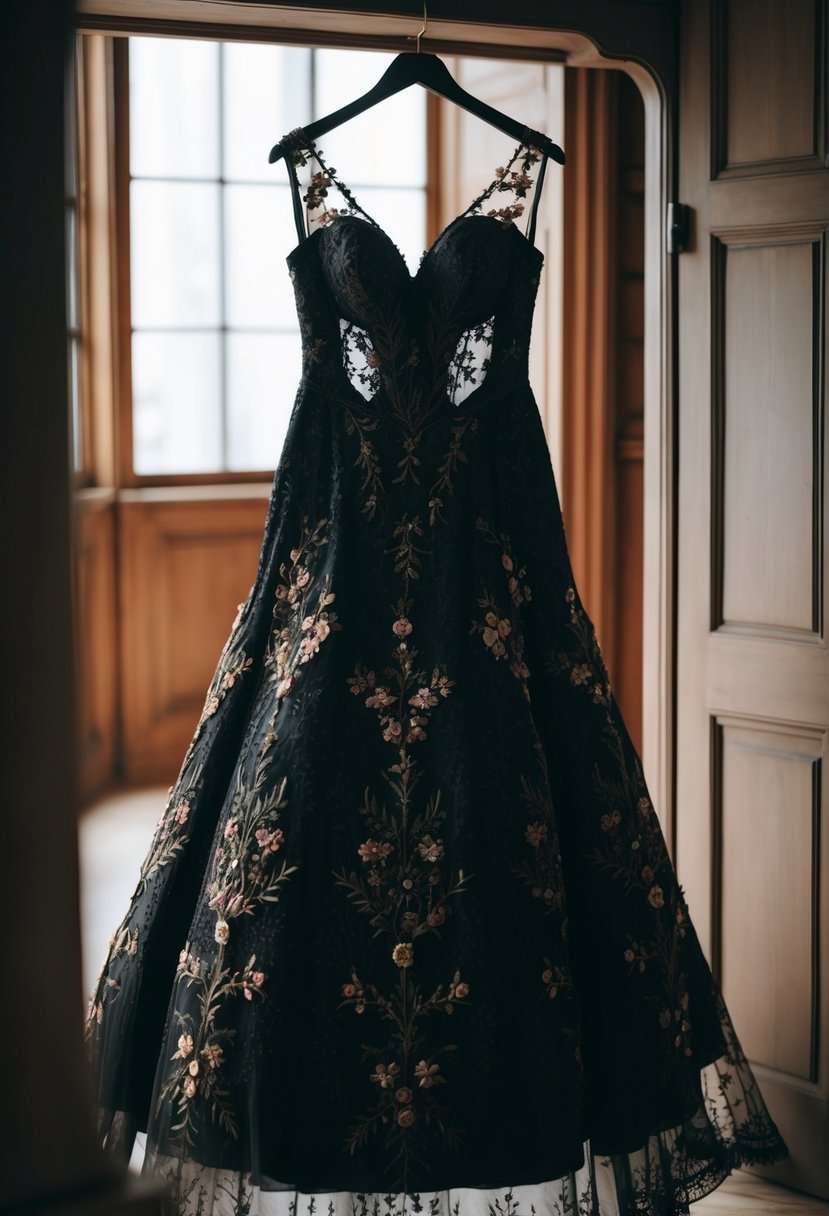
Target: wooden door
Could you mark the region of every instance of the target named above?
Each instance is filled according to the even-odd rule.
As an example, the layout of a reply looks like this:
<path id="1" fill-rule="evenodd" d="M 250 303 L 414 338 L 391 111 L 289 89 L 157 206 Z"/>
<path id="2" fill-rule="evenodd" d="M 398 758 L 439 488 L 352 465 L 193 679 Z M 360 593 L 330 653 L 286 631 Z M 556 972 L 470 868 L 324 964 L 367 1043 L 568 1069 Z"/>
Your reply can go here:
<path id="1" fill-rule="evenodd" d="M 792 1154 L 790 1161 L 763 1173 L 818 1195 L 829 1196 L 829 834 L 826 763 L 829 722 L 829 663 L 826 644 L 825 435 L 826 236 L 829 207 L 826 143 L 825 0 L 687 0 L 681 35 L 680 132 L 680 200 L 692 208 L 691 247 L 679 257 L 679 470 L 676 862 L 692 911 L 741 1039 Z"/>

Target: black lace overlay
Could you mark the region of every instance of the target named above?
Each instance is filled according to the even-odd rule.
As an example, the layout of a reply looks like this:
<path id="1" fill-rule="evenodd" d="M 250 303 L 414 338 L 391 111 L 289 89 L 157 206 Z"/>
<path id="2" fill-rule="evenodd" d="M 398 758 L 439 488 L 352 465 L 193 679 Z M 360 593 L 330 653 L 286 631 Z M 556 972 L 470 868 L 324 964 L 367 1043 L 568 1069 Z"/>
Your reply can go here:
<path id="1" fill-rule="evenodd" d="M 440 234 L 414 271 L 300 131 L 286 137 L 298 214 L 316 220 L 288 258 L 302 332 L 304 368 L 271 494 L 256 578 L 232 625 L 191 742 L 91 1002 L 88 1029 L 104 1143 L 126 1155 L 138 1130 L 147 1132 L 146 1169 L 171 1181 L 171 1211 L 219 1216 L 428 1212 L 433 1216 L 609 1216 L 683 1213 L 740 1162 L 769 1162 L 785 1154 L 695 933 L 642 772 L 572 574 L 548 447 L 527 376 L 529 335 L 543 257 L 521 227 L 540 155 L 523 144 L 468 210 Z"/>

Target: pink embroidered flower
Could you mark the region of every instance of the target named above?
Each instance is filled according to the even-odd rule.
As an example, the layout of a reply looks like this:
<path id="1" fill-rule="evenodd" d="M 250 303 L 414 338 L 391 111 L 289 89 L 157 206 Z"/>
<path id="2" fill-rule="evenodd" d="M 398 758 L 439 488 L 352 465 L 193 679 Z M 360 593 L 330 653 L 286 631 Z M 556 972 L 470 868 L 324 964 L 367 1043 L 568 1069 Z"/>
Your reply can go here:
<path id="1" fill-rule="evenodd" d="M 649 815 L 652 805 L 648 797 L 643 797 L 638 800 L 637 807 L 638 810 L 641 815 L 645 816 Z"/>
<path id="2" fill-rule="evenodd" d="M 320 619 L 317 623 L 315 629 L 316 637 L 320 643 L 330 635 L 330 625 L 326 619 Z"/>
<path id="3" fill-rule="evenodd" d="M 368 708 L 383 708 L 393 703 L 394 698 L 390 693 L 388 688 L 384 686 L 377 686 L 372 694 L 367 697 L 365 703 Z"/>
<path id="4" fill-rule="evenodd" d="M 393 845 L 389 842 L 378 842 L 370 838 L 358 847 L 358 854 L 366 864 L 376 863 L 385 864 L 385 860 L 393 851 Z"/>
<path id="5" fill-rule="evenodd" d="M 434 841 L 430 835 L 426 835 L 423 839 L 417 846 L 419 852 L 422 860 L 433 863 L 439 862 L 443 857 L 445 852 L 442 840 Z"/>
<path id="6" fill-rule="evenodd" d="M 432 687 L 437 689 L 441 696 L 446 697 L 450 696 L 451 687 L 455 685 L 455 680 L 450 680 L 446 675 L 440 675 L 435 685 L 434 677 Z"/>
<path id="7" fill-rule="evenodd" d="M 570 673 L 570 681 L 575 685 L 582 685 L 587 683 L 591 677 L 590 667 L 586 664 L 580 664 L 573 667 Z"/>
<path id="8" fill-rule="evenodd" d="M 379 1084 L 383 1089 L 392 1088 L 400 1071 L 398 1063 L 392 1062 L 387 1066 L 385 1064 L 378 1062 L 375 1067 L 375 1071 L 370 1075 L 370 1080 Z"/>
<path id="9" fill-rule="evenodd" d="M 416 1120 L 416 1115 L 414 1110 L 410 1107 L 406 1107 L 398 1112 L 396 1119 L 398 1125 L 404 1128 L 408 1128 L 414 1124 Z"/>
<path id="10" fill-rule="evenodd" d="M 420 1087 L 429 1088 L 437 1084 L 446 1082 L 444 1078 L 440 1075 L 440 1069 L 439 1064 L 435 1063 L 430 1064 L 424 1059 L 415 1065 L 414 1074 L 419 1080 Z"/>
<path id="11" fill-rule="evenodd" d="M 293 687 L 295 682 L 295 679 L 293 675 L 287 675 L 277 684 L 276 694 L 278 698 L 283 698 L 289 694 Z"/>
<path id="12" fill-rule="evenodd" d="M 311 657 L 319 652 L 320 646 L 320 639 L 315 634 L 306 638 L 303 643 L 302 653 L 299 661 L 302 663 L 307 662 Z"/>
<path id="13" fill-rule="evenodd" d="M 503 568 L 508 572 L 512 571 L 514 567 L 513 561 L 509 554 L 505 553 L 502 553 L 501 560 Z"/>
<path id="14" fill-rule="evenodd" d="M 411 1089 L 407 1086 L 400 1086 L 395 1092 L 395 1098 L 399 1103 L 404 1104 L 411 1102 L 413 1094 Z"/>
<path id="15" fill-rule="evenodd" d="M 424 709 L 431 708 L 438 704 L 438 698 L 433 694 L 429 688 L 424 687 L 419 689 L 413 696 L 409 698 L 409 704 L 417 708 Z"/>
<path id="16" fill-rule="evenodd" d="M 213 1071 L 219 1069 L 224 1063 L 222 1046 L 218 1044 L 208 1044 L 200 1053 L 207 1069 Z"/>
<path id="17" fill-rule="evenodd" d="M 621 823 L 621 815 L 618 809 L 615 809 L 608 814 L 603 814 L 600 821 L 601 827 L 603 831 L 610 832 Z"/>
<path id="18" fill-rule="evenodd" d="M 498 633 L 496 628 L 486 626 L 482 633 L 484 644 L 488 647 L 493 647 L 498 640 Z"/>
<path id="19" fill-rule="evenodd" d="M 541 822 L 533 822 L 526 827 L 525 834 L 525 838 L 530 845 L 535 848 L 540 846 L 542 842 L 546 841 L 548 836 L 548 828 L 546 824 Z"/>
<path id="20" fill-rule="evenodd" d="M 229 820 L 224 830 L 224 835 L 226 839 L 232 838 L 238 832 L 238 823 L 234 820 Z"/>
<path id="21" fill-rule="evenodd" d="M 310 579 L 310 573 L 306 567 L 299 567 L 296 574 L 296 586 L 301 589 L 308 585 Z"/>
<path id="22" fill-rule="evenodd" d="M 192 1077 L 188 1076 L 185 1080 L 183 1086 L 183 1091 L 186 1098 L 191 1099 L 195 1097 L 197 1092 L 197 1083 Z"/>
<path id="23" fill-rule="evenodd" d="M 444 923 L 446 915 L 445 910 L 442 906 L 437 906 L 428 913 L 426 920 L 429 927 L 437 927 Z"/>
<path id="24" fill-rule="evenodd" d="M 300 555 L 300 549 L 294 547 L 290 552 L 290 559 L 292 562 L 296 562 Z"/>
<path id="25" fill-rule="evenodd" d="M 401 616 L 394 623 L 392 627 L 394 633 L 397 637 L 402 638 L 408 636 L 412 631 L 413 626 L 407 617 Z"/>
<path id="26" fill-rule="evenodd" d="M 190 812 L 190 805 L 186 802 L 180 802 L 175 809 L 174 816 L 176 822 L 182 825 L 186 823 Z"/>
<path id="27" fill-rule="evenodd" d="M 649 890 L 648 899 L 651 905 L 657 909 L 664 906 L 664 894 L 662 889 L 659 885 L 655 885 Z"/>
<path id="28" fill-rule="evenodd" d="M 214 938 L 217 943 L 221 945 L 227 945 L 230 935 L 230 927 L 226 920 L 221 919 L 217 921 L 214 933 Z"/>
<path id="29" fill-rule="evenodd" d="M 383 732 L 383 739 L 388 742 L 397 742 L 402 732 L 401 724 L 396 720 L 389 720 Z"/>
<path id="30" fill-rule="evenodd" d="M 186 1059 L 193 1052 L 193 1037 L 189 1034 L 182 1034 L 178 1040 L 178 1049 L 172 1058 L 177 1058 Z"/>
<path id="31" fill-rule="evenodd" d="M 635 957 L 634 951 L 630 947 L 624 951 L 624 956 L 625 960 L 629 963 L 633 962 Z"/>
<path id="32" fill-rule="evenodd" d="M 220 700 L 216 695 L 212 695 L 208 700 L 204 708 L 203 717 L 209 717 L 216 713 L 217 709 L 219 708 Z"/>
<path id="33" fill-rule="evenodd" d="M 284 841 L 284 834 L 282 830 L 278 828 L 271 830 L 265 828 L 261 828 L 256 831 L 255 836 L 262 853 L 263 860 L 270 853 L 275 853 Z"/>
<path id="34" fill-rule="evenodd" d="M 315 625 L 315 615 L 308 615 L 303 620 L 301 624 L 301 629 L 304 633 L 310 631 Z"/>

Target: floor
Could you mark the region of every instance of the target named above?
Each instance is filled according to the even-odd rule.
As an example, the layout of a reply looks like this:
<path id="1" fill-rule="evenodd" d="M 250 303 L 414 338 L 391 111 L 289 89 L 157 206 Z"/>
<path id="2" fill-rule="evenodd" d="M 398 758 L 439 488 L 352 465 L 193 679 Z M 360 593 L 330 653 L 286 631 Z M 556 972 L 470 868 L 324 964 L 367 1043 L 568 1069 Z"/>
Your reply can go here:
<path id="1" fill-rule="evenodd" d="M 167 790 L 162 786 L 116 793 L 97 800 L 82 817 L 80 832 L 82 939 L 85 992 L 91 991 L 105 956 L 110 935 L 125 912 L 155 825 L 166 804 Z M 769 1183 L 745 1171 L 736 1171 L 713 1193 L 692 1206 L 693 1216 L 829 1216 L 829 1204 Z"/>

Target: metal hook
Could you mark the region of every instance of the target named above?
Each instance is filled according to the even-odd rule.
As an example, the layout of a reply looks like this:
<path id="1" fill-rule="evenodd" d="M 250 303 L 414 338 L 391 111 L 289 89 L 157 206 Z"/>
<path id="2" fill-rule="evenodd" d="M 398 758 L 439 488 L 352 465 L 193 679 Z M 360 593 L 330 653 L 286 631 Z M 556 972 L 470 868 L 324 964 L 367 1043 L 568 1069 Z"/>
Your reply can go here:
<path id="1" fill-rule="evenodd" d="M 422 27 L 418 32 L 416 36 L 416 53 L 421 53 L 421 46 L 420 48 L 421 37 L 426 33 L 427 27 L 427 5 L 426 0 L 424 0 L 423 9 L 423 23 Z"/>

